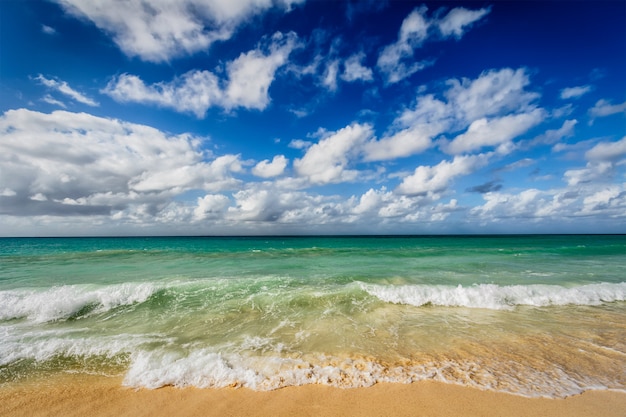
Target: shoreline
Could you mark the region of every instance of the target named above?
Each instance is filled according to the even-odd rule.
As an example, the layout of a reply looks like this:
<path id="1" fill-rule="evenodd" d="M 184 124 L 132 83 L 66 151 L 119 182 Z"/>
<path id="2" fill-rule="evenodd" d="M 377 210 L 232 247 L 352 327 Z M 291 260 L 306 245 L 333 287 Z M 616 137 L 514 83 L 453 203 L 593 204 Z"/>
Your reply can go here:
<path id="1" fill-rule="evenodd" d="M 454 416 L 561 417 L 579 417 L 599 415 L 607 417 L 621 417 L 626 406 L 626 392 L 602 390 L 590 391 L 563 399 L 531 398 L 432 381 L 426 381 L 409 384 L 378 384 L 371 387 L 343 389 L 317 385 L 309 385 L 283 388 L 272 391 L 254 391 L 242 388 L 200 389 L 166 387 L 154 390 L 129 388 L 121 385 L 122 378 L 84 375 L 64 374 L 41 380 L 10 384 L 0 387 L 0 416 L 65 416 L 180 416 L 184 417 L 207 416 L 341 416 L 346 415 L 368 417 L 392 415 L 397 417 L 408 416 L 450 417 Z"/>

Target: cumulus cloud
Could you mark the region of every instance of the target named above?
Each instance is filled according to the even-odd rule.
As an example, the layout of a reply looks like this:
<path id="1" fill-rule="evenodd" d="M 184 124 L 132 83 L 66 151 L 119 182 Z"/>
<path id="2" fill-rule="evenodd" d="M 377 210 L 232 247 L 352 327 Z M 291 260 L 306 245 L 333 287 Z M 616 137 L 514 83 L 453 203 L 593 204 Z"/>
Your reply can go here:
<path id="1" fill-rule="evenodd" d="M 216 192 L 237 187 L 240 182 L 231 175 L 242 170 L 238 155 L 224 155 L 210 160 L 200 148 L 202 140 L 187 134 L 169 135 L 151 127 L 80 113 L 57 111 L 49 114 L 20 109 L 5 112 L 0 118 L 0 189 L 4 190 L 1 207 L 3 214 L 19 215 L 50 214 L 108 214 L 134 207 L 154 213 L 163 208 L 173 196 L 194 189 Z"/>
<path id="2" fill-rule="evenodd" d="M 528 113 L 514 114 L 491 119 L 483 118 L 477 120 L 471 123 L 466 132 L 454 138 L 448 145 L 444 147 L 445 151 L 452 154 L 460 154 L 478 150 L 484 147 L 493 147 L 507 143 L 541 122 L 545 118 L 545 114 L 541 109 L 536 109 Z"/>
<path id="3" fill-rule="evenodd" d="M 593 90 L 591 85 L 583 85 L 585 86 L 580 86 L 565 88 L 561 90 L 560 97 L 562 99 L 578 98 Z"/>
<path id="4" fill-rule="evenodd" d="M 194 218 L 197 220 L 214 219 L 218 219 L 222 218 L 227 209 L 230 204 L 230 200 L 227 196 L 220 194 L 208 194 L 202 197 L 198 197 L 196 206 L 194 209 Z"/>
<path id="5" fill-rule="evenodd" d="M 260 162 L 252 169 L 252 173 L 257 176 L 264 178 L 268 178 L 275 177 L 281 175 L 284 171 L 287 165 L 288 161 L 286 157 L 282 155 L 276 155 L 272 161 L 264 160 Z"/>
<path id="6" fill-rule="evenodd" d="M 585 157 L 588 162 L 584 168 L 565 170 L 564 179 L 570 186 L 592 183 L 605 183 L 611 180 L 615 174 L 616 166 L 622 162 L 626 156 L 626 136 L 620 140 L 613 142 L 600 142 L 594 146 L 585 153 Z"/>
<path id="7" fill-rule="evenodd" d="M 608 185 L 599 189 L 595 186 L 576 184 L 576 192 L 569 188 L 547 190 L 529 189 L 514 193 L 491 192 L 483 194 L 484 204 L 471 209 L 469 214 L 481 223 L 495 225 L 499 223 L 509 224 L 514 221 L 519 223 L 528 231 L 534 224 L 537 231 L 555 230 L 554 227 L 565 227 L 569 224 L 579 223 L 579 217 L 597 216 L 598 222 L 593 224 L 596 228 L 603 219 L 609 224 L 626 217 L 626 188 L 622 185 Z M 598 230 L 594 228 L 587 231 L 591 232 Z"/>
<path id="8" fill-rule="evenodd" d="M 335 132 L 327 132 L 321 140 L 309 147 L 306 153 L 302 158 L 294 160 L 294 167 L 298 175 L 305 178 L 313 184 L 324 184 L 352 180 L 356 178 L 358 171 L 347 169 L 349 165 L 358 155 L 364 143 L 374 136 L 372 125 L 354 123 Z"/>
<path id="9" fill-rule="evenodd" d="M 228 209 L 226 220 L 234 223 L 261 226 L 265 225 L 271 227 L 275 232 L 279 226 L 285 231 L 294 230 L 311 233 L 311 226 L 316 226 L 315 232 L 322 230 L 318 228 L 327 225 L 345 225 L 349 220 L 344 202 L 335 196 L 326 197 L 299 191 L 288 191 L 268 184 L 252 185 L 234 194 L 235 204 Z M 324 229 L 329 233 L 334 229 Z"/>
<path id="10" fill-rule="evenodd" d="M 109 34 L 120 49 L 129 56 L 152 62 L 161 62 L 207 49 L 215 42 L 229 39 L 238 27 L 252 17 L 263 13 L 272 8 L 288 11 L 302 0 L 216 0 L 208 2 L 199 0 L 158 0 L 147 2 L 140 0 L 120 0 L 104 1 L 82 0 L 56 0 L 71 15 L 91 21 L 100 29 Z"/>
<path id="11" fill-rule="evenodd" d="M 11 216 L 11 225 L 21 224 L 20 217 L 31 216 L 30 224 L 47 224 L 48 230 L 71 221 L 84 223 L 87 230 L 124 232 L 124 225 L 135 225 L 140 230 L 165 230 L 190 233 L 272 233 L 307 232 L 313 225 L 318 233 L 396 231 L 406 231 L 406 225 L 419 223 L 422 232 L 446 220 L 454 223 L 466 215 L 495 224 L 513 219 L 525 225 L 543 219 L 551 224 L 582 216 L 600 215 L 609 218 L 625 218 L 626 192 L 623 185 L 612 183 L 610 179 L 624 155 L 625 138 L 618 141 L 597 143 L 585 153 L 589 165 L 564 176 L 567 186 L 563 189 L 504 192 L 501 183 L 491 181 L 467 190 L 480 193 L 485 203 L 471 210 L 450 197 L 458 180 L 485 167 L 495 153 L 459 156 L 430 165 L 419 166 L 409 174 L 399 172 L 388 175 L 400 179 L 400 183 L 393 191 L 382 185 L 348 197 L 337 195 L 320 195 L 306 188 L 363 178 L 364 171 L 357 171 L 367 145 L 376 140 L 372 125 L 355 123 L 333 132 L 321 130 L 311 136 L 312 142 L 301 148 L 305 156 L 294 161 L 294 176 L 272 180 L 242 182 L 235 175 L 245 173 L 239 155 L 212 155 L 202 151 L 202 139 L 187 134 L 171 135 L 150 127 L 81 113 L 58 111 L 48 114 L 23 109 L 6 112 L 0 120 L 0 215 Z M 263 178 L 283 175 L 288 159 L 278 155 L 253 166 L 252 173 Z M 435 117 L 437 104 L 429 103 L 430 112 L 405 114 L 406 123 Z M 532 163 L 526 158 L 515 165 Z"/>
<path id="12" fill-rule="evenodd" d="M 368 216 L 377 217 L 385 219 L 394 218 L 400 218 L 417 212 L 419 205 L 418 200 L 404 196 L 398 196 L 384 187 L 379 190 L 370 189 L 356 200 L 351 209 L 354 214 L 361 216 Z"/>
<path id="13" fill-rule="evenodd" d="M 49 79 L 40 74 L 35 78 L 35 79 L 43 85 L 68 97 L 78 102 L 94 107 L 99 106 L 99 103 L 74 89 L 69 86 L 67 82 L 61 80 L 55 79 Z M 45 100 L 49 102 L 51 100 Z"/>
<path id="14" fill-rule="evenodd" d="M 522 219 L 535 218 L 537 211 L 546 206 L 548 199 L 548 194 L 537 189 L 528 189 L 517 193 L 509 193 L 491 192 L 483 194 L 483 198 L 485 202 L 482 206 L 478 206 L 472 209 L 471 213 L 482 219 L 489 222 L 508 221 L 515 218 L 524 218 Z"/>
<path id="15" fill-rule="evenodd" d="M 583 199 L 583 206 L 579 213 L 584 214 L 592 215 L 598 212 L 602 212 L 613 218 L 625 217 L 624 213 L 626 212 L 626 191 L 623 185 L 614 184 L 605 186 Z"/>
<path id="16" fill-rule="evenodd" d="M 379 140 L 372 140 L 364 145 L 365 161 L 376 161 L 389 160 L 422 152 L 431 146 L 431 139 L 433 130 L 427 126 L 420 126 L 418 125 L 401 130 L 391 135 L 384 137 Z"/>
<path id="17" fill-rule="evenodd" d="M 268 89 L 274 78 L 276 70 L 287 62 L 289 54 L 298 46 L 297 36 L 293 31 L 285 35 L 279 32 L 272 36 L 270 44 L 267 48 L 268 54 L 257 49 L 241 55 L 233 61 L 227 64 L 227 72 L 229 81 L 225 91 L 225 107 L 229 108 L 241 106 L 247 108 L 264 109 L 269 103 Z"/>
<path id="18" fill-rule="evenodd" d="M 524 68 L 515 69 L 505 68 L 498 70 L 494 69 L 482 72 L 479 77 L 473 80 L 466 78 L 448 80 L 449 89 L 445 92 L 445 96 L 458 112 L 457 118 L 470 122 L 481 118 L 514 111 L 519 112 L 533 109 L 533 101 L 540 97 L 538 93 L 527 91 L 526 88 L 531 82 Z"/>
<path id="19" fill-rule="evenodd" d="M 379 140 L 371 141 L 365 145 L 364 159 L 368 161 L 386 160 L 413 155 L 422 152 L 432 146 L 436 138 L 448 132 L 463 131 L 450 142 L 440 141 L 442 149 L 451 154 L 459 154 L 479 150 L 486 146 L 500 147 L 501 152 L 510 152 L 512 140 L 540 123 L 546 116 L 545 110 L 536 107 L 533 103 L 539 94 L 525 90 L 530 82 L 524 69 L 505 69 L 484 71 L 477 79 L 451 79 L 446 82 L 448 89 L 443 92 L 443 99 L 438 98 L 433 94 L 425 94 L 417 97 L 414 107 L 403 110 L 393 122 L 391 131 Z"/>
<path id="20" fill-rule="evenodd" d="M 440 19 L 427 17 L 427 6 L 422 6 L 415 9 L 403 20 L 395 42 L 384 47 L 378 57 L 377 67 L 385 75 L 387 84 L 396 83 L 435 63 L 431 58 L 418 61 L 413 60 L 415 49 L 420 47 L 428 39 L 434 36 L 444 39 L 453 36 L 460 39 L 471 25 L 482 18 L 490 12 L 489 8 L 474 10 L 469 10 L 461 7 L 450 10 L 447 15 Z"/>
<path id="21" fill-rule="evenodd" d="M 445 191 L 449 186 L 452 180 L 456 177 L 469 174 L 486 165 L 488 161 L 489 154 L 478 154 L 480 155 L 462 156 L 457 156 L 451 161 L 445 160 L 434 166 L 418 166 L 415 170 L 413 174 L 404 178 L 400 185 L 396 188 L 396 192 L 407 195 L 417 195 L 431 193 L 439 193 Z"/>
<path id="22" fill-rule="evenodd" d="M 163 82 L 147 85 L 137 75 L 123 74 L 111 80 L 102 92 L 121 102 L 136 102 L 168 107 L 180 112 L 191 112 L 201 119 L 210 107 L 218 106 L 228 110 L 239 107 L 262 110 L 268 106 L 270 100 L 268 91 L 278 69 L 285 64 L 290 53 L 298 46 L 297 35 L 292 32 L 287 34 L 277 33 L 257 48 L 241 55 L 226 65 L 227 80 L 220 80 L 214 73 L 204 70 L 192 70 L 169 82 Z"/>

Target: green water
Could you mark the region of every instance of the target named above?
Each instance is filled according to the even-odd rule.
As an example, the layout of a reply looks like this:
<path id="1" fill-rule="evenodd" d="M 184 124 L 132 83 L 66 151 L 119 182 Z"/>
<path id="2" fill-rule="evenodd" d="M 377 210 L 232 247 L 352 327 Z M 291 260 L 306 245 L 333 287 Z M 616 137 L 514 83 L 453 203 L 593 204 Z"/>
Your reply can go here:
<path id="1" fill-rule="evenodd" d="M 590 389 L 623 389 L 626 385 L 626 279 L 626 236 L 449 236 L 441 237 L 250 237 L 224 238 L 0 238 L 0 384 L 56 372 L 82 372 L 125 376 L 126 385 L 152 388 L 165 385 L 211 387 L 238 385 L 259 389 L 315 383 L 346 387 L 365 386 L 378 382 L 405 382 L 432 379 L 531 396 L 562 396 Z"/>

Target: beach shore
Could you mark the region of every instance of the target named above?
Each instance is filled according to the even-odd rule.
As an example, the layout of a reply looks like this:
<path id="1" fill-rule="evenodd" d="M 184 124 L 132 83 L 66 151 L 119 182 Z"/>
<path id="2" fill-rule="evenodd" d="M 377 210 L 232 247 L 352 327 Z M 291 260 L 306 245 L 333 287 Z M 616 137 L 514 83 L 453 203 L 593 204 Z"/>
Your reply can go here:
<path id="1" fill-rule="evenodd" d="M 0 387 L 0 416 L 93 416 L 186 416 L 360 416 L 366 417 L 381 416 L 506 416 L 510 417 L 551 416 L 586 416 L 623 417 L 626 409 L 626 392 L 591 391 L 564 399 L 529 398 L 434 382 L 423 382 L 411 384 L 379 384 L 369 388 L 341 389 L 317 385 L 290 387 L 268 392 L 261 392 L 234 388 L 214 389 L 176 388 L 170 387 L 154 390 L 137 390 L 121 386 L 121 379 L 79 375 L 64 375 L 36 382 L 18 383 Z"/>

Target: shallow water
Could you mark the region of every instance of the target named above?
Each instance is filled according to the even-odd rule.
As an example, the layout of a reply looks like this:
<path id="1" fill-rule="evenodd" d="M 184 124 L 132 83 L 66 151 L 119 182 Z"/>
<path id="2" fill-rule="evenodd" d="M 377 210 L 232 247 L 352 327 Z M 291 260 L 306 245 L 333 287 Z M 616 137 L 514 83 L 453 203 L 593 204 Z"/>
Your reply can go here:
<path id="1" fill-rule="evenodd" d="M 152 388 L 166 385 L 207 387 L 244 386 L 260 390 L 314 383 L 345 387 L 367 386 L 379 382 L 407 382 L 430 379 L 531 396 L 563 397 L 589 389 L 626 389 L 626 236 L 518 236 L 454 237 L 89 238 L 0 239 L 0 383 L 39 377 L 52 372 L 75 372 L 124 376 L 125 385 Z"/>

